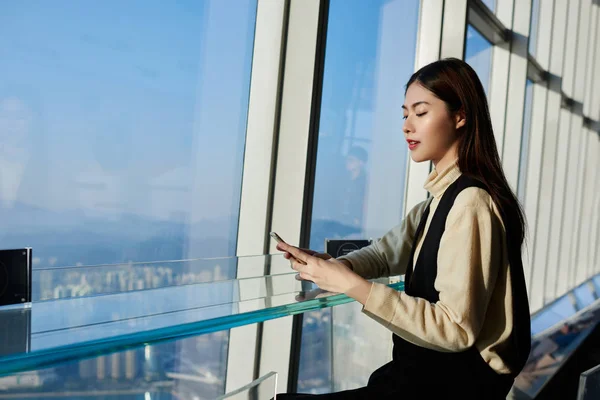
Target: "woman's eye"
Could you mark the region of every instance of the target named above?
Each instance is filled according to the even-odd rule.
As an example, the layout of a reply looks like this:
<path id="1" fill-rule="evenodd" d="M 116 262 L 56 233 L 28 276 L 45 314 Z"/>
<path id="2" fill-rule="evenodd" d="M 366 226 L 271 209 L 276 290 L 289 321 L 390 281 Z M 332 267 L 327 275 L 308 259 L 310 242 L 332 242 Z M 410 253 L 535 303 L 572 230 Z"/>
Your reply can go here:
<path id="1" fill-rule="evenodd" d="M 419 117 L 423 116 L 428 112 L 425 112 L 421 113 L 417 113 L 416 115 Z"/>
<path id="2" fill-rule="evenodd" d="M 406 120 L 408 116 L 407 115 L 403 115 L 402 119 L 405 120 Z"/>

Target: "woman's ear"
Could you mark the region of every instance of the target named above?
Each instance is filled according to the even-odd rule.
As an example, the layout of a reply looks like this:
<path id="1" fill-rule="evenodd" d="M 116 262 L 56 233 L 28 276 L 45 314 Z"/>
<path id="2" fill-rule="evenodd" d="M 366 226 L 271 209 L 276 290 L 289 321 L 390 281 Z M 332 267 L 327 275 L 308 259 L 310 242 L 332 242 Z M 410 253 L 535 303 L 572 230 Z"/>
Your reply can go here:
<path id="1" fill-rule="evenodd" d="M 463 110 L 461 110 L 456 113 L 454 118 L 455 120 L 455 129 L 457 130 L 465 126 L 466 124 L 466 119 L 465 114 Z"/>

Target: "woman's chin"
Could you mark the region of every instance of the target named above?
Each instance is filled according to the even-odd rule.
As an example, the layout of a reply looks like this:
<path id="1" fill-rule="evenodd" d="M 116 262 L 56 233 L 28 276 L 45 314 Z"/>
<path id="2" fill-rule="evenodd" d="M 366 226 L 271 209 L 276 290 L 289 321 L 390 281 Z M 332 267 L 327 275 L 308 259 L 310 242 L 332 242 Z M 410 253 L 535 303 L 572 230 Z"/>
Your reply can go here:
<path id="1" fill-rule="evenodd" d="M 418 154 L 418 152 L 411 151 L 411 158 L 414 162 L 419 163 L 430 160 L 428 158 Z"/>

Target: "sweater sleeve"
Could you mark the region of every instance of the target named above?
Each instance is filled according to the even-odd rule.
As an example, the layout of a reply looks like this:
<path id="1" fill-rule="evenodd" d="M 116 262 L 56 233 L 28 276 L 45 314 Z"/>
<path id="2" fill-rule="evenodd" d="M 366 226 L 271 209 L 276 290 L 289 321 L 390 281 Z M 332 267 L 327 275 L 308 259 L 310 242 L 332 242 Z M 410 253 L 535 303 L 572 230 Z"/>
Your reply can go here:
<path id="1" fill-rule="evenodd" d="M 352 265 L 352 269 L 363 278 L 368 279 L 391 276 L 401 275 L 405 273 L 411 251 L 415 233 L 421 218 L 429 202 L 428 200 L 413 207 L 401 224 L 395 227 L 385 234 L 380 240 L 376 241 L 371 245 L 338 258 L 340 260 L 347 260 Z"/>
<path id="2" fill-rule="evenodd" d="M 441 239 L 438 256 L 438 272 L 435 282 L 435 288 L 439 293 L 439 301 L 434 303 L 399 292 L 381 284 L 373 284 L 369 297 L 362 311 L 406 340 L 418 345 L 440 351 L 453 352 L 463 351 L 474 344 L 483 325 L 487 308 L 501 263 L 501 253 L 503 244 L 502 223 L 493 211 L 493 204 L 488 193 L 478 188 L 468 188 L 459 194 L 447 218 L 445 231 Z"/>

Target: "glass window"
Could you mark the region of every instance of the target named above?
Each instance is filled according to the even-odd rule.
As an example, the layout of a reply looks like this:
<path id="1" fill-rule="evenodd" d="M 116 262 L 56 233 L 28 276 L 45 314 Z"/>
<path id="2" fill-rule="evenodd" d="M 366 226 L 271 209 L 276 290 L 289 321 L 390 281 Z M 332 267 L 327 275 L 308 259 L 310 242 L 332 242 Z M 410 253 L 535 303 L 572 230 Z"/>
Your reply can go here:
<path id="1" fill-rule="evenodd" d="M 152 1 L 77 3 L 62 0 L 51 2 L 22 2 L 3 8 L 0 29 L 0 127 L 2 147 L 0 151 L 0 239 L 3 248 L 32 246 L 35 268 L 235 255 L 256 7 L 257 0 L 220 0 L 164 2 Z"/>
<path id="2" fill-rule="evenodd" d="M 153 1 L 131 1 L 75 2 L 60 0 L 50 2 L 21 2 L 3 6 L 0 26 L 0 238 L 3 248 L 33 247 L 34 268 L 223 256 L 235 255 L 257 0 Z M 204 336 L 201 342 L 191 344 L 204 364 L 198 367 L 212 381 L 194 394 L 208 398 L 224 392 L 228 332 Z M 235 276 L 235 264 L 226 271 L 213 267 L 202 274 Z"/>
<path id="3" fill-rule="evenodd" d="M 530 135 L 532 114 L 533 98 L 533 90 L 534 84 L 531 80 L 527 80 L 526 86 L 524 110 L 523 127 L 521 142 L 519 167 L 518 186 L 517 191 L 518 197 L 522 204 L 524 204 L 525 198 L 527 174 Z"/>
<path id="4" fill-rule="evenodd" d="M 473 26 L 469 25 L 467 31 L 467 36 L 465 54 L 465 61 L 472 66 L 477 73 L 482 83 L 486 93 L 489 97 L 489 90 L 492 62 L 492 53 L 493 45 L 474 28 Z"/>
<path id="5" fill-rule="evenodd" d="M 407 160 L 407 149 L 402 130 L 403 124 L 401 106 L 404 100 L 404 86 L 414 71 L 414 61 L 417 38 L 419 0 L 366 1 L 360 0 L 332 0 L 330 4 L 315 185 L 310 248 L 323 251 L 326 239 L 353 238 L 377 238 L 401 221 Z M 332 350 L 330 342 L 332 325 L 336 323 L 330 310 L 304 314 L 304 322 L 298 388 L 302 392 L 328 392 L 344 384 L 332 372 Z M 356 335 L 347 335 L 347 341 L 360 340 Z M 399 25 L 398 20 L 408 21 Z"/>
<path id="6" fill-rule="evenodd" d="M 538 32 L 539 19 L 540 5 L 540 0 L 533 0 L 532 4 L 531 15 L 531 19 L 529 41 L 529 53 L 535 57 L 536 55 Z"/>
<path id="7" fill-rule="evenodd" d="M 495 12 L 496 8 L 496 0 L 483 0 L 483 3 L 493 12 Z"/>

